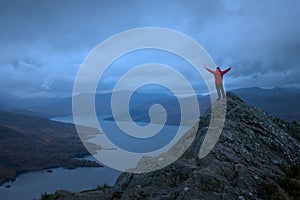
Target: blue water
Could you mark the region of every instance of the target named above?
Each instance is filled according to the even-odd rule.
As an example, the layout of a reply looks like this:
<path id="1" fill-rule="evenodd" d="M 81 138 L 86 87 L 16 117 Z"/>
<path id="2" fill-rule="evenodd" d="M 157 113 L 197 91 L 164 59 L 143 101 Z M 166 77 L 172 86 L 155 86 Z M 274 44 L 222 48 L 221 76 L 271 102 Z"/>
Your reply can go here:
<path id="1" fill-rule="evenodd" d="M 131 136 L 123 132 L 117 125 L 115 121 L 103 120 L 105 116 L 98 115 L 98 121 L 102 129 L 111 142 L 112 142 L 117 146 L 125 150 L 136 153 L 140 153 L 151 152 L 159 149 L 163 147 L 169 143 L 175 136 L 178 130 L 179 126 L 169 125 L 164 125 L 162 129 L 158 133 L 151 137 L 147 138 L 139 138 Z M 73 119 L 71 115 L 67 117 L 57 117 L 52 119 L 52 120 L 64 122 L 69 123 L 73 123 Z M 135 122 L 140 126 L 145 126 L 150 124 L 146 122 Z M 91 117 L 92 116 L 85 116 L 84 120 L 88 125 Z M 152 126 L 160 126 L 157 124 L 152 124 Z M 122 123 L 132 123 L 130 122 L 119 122 Z M 85 123 L 80 125 L 86 125 Z M 93 126 L 92 124 L 87 126 Z M 190 126 L 187 126 L 187 130 L 188 128 Z"/>
<path id="2" fill-rule="evenodd" d="M 46 170 L 40 171 L 31 172 L 22 174 L 16 178 L 16 180 L 12 182 L 7 182 L 3 184 L 0 188 L 0 200 L 29 200 L 36 199 L 40 198 L 42 193 L 46 192 L 49 193 L 53 193 L 58 190 L 67 190 L 76 192 L 84 190 L 93 189 L 99 185 L 103 185 L 105 183 L 109 185 L 114 185 L 117 179 L 121 172 L 115 170 L 105 166 L 103 167 L 94 167 L 78 168 L 70 170 L 62 168 L 58 168 L 52 169 L 52 173 L 47 172 Z M 72 117 L 59 117 L 52 120 L 65 122 L 69 123 L 73 123 Z M 95 160 L 91 155 L 85 159 L 90 159 Z M 11 186 L 10 188 L 6 188 L 7 184 Z"/>
<path id="3" fill-rule="evenodd" d="M 49 193 L 53 193 L 58 190 L 80 191 L 97 188 L 97 185 L 102 185 L 105 183 L 113 186 L 121 172 L 115 170 L 105 166 L 104 167 L 92 168 L 78 168 L 71 170 L 60 168 L 52 169 L 54 173 L 50 173 L 45 170 L 27 173 L 18 176 L 14 182 L 8 183 L 4 183 L 0 188 L 0 199 L 8 200 L 12 200 L 40 198 L 40 195 L 45 192 Z M 126 140 L 121 137 L 113 121 L 107 121 L 103 120 L 103 116 L 98 116 L 99 122 L 109 130 L 110 138 L 111 140 L 121 145 L 125 143 L 129 149 L 132 147 L 140 152 L 149 151 L 149 147 L 154 148 L 158 148 L 162 146 L 172 138 L 174 133 L 179 128 L 176 126 L 165 126 L 161 133 L 163 137 L 150 140 L 146 146 L 141 139 L 141 142 L 133 138 L 126 138 Z M 68 123 L 73 123 L 73 119 L 71 115 L 64 117 L 60 117 L 52 118 L 52 120 Z M 138 125 L 147 125 L 142 122 Z M 10 188 L 6 188 L 5 185 L 10 185 Z M 91 155 L 88 159 L 94 159 Z"/>
<path id="4" fill-rule="evenodd" d="M 0 199 L 5 200 L 30 200 L 36 198 L 40 198 L 41 194 L 45 192 L 49 193 L 53 193 L 58 190 L 62 189 L 76 192 L 95 188 L 99 185 L 103 185 L 105 183 L 109 185 L 114 185 L 118 176 L 120 175 L 120 172 L 106 167 L 97 167 L 93 168 L 87 167 L 89 168 L 78 168 L 70 170 L 62 168 L 58 168 L 52 169 L 52 173 L 47 172 L 46 170 L 26 173 L 18 176 L 14 182 L 7 182 L 3 184 L 0 188 Z M 10 185 L 10 188 L 6 188 L 5 185 Z"/>

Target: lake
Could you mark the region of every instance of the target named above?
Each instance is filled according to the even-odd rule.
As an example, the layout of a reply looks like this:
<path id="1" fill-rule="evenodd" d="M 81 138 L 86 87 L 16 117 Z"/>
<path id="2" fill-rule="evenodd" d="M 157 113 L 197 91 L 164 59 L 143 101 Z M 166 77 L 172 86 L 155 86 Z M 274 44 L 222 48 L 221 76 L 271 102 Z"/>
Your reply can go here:
<path id="1" fill-rule="evenodd" d="M 9 183 L 4 183 L 4 185 L 0 187 L 0 199 L 11 200 L 18 200 L 22 199 L 27 200 L 36 198 L 40 198 L 41 193 L 45 192 L 49 193 L 53 193 L 58 190 L 62 189 L 72 191 L 79 191 L 91 189 L 95 188 L 99 185 L 103 185 L 105 183 L 109 185 L 114 185 L 118 176 L 119 176 L 120 172 L 111 169 L 107 167 L 100 167 L 98 168 L 78 168 L 71 170 L 60 168 L 52 169 L 52 173 L 47 172 L 46 170 L 27 173 L 21 175 L 17 177 L 15 182 Z M 9 188 L 4 187 L 9 184 L 11 187 Z"/>
<path id="2" fill-rule="evenodd" d="M 50 173 L 45 170 L 26 173 L 18 176 L 14 182 L 4 183 L 0 188 L 0 199 L 11 200 L 28 199 L 39 198 L 43 192 L 52 193 L 58 190 L 67 190 L 77 192 L 96 188 L 98 185 L 102 185 L 105 183 L 109 185 L 114 185 L 121 172 L 105 166 L 104 167 L 92 168 L 78 168 L 70 170 L 61 168 L 52 169 L 53 173 Z M 110 139 L 120 146 L 126 144 L 125 148 L 129 149 L 133 147 L 135 151 L 144 152 L 152 150 L 151 148 L 157 149 L 166 144 L 174 135 L 170 134 L 178 129 L 178 126 L 165 126 L 159 137 L 150 137 L 150 139 L 146 139 L 130 138 L 126 135 L 121 135 L 117 134 L 118 128 L 113 121 L 107 121 L 103 120 L 103 116 L 97 117 L 104 128 L 110 129 Z M 68 123 L 73 123 L 73 119 L 71 115 L 64 117 L 60 117 L 52 118 L 52 120 Z M 100 136 L 90 139 L 95 141 L 102 140 Z M 141 122 L 139 125 L 146 126 L 148 123 Z M 91 155 L 86 158 L 95 160 Z M 11 186 L 10 188 L 6 188 L 7 184 Z"/>
<path id="3" fill-rule="evenodd" d="M 3 184 L 0 188 L 0 200 L 31 200 L 35 198 L 40 198 L 41 194 L 45 192 L 49 193 L 53 193 L 58 190 L 67 190 L 76 192 L 84 190 L 95 189 L 98 185 L 102 185 L 105 183 L 109 185 L 114 185 L 117 179 L 121 172 L 115 170 L 105 166 L 103 167 L 97 167 L 93 168 L 89 167 L 81 168 L 77 168 L 70 170 L 62 168 L 58 168 L 50 169 L 54 172 L 50 173 L 45 170 L 25 173 L 18 176 L 15 181 L 11 182 L 7 182 Z M 71 123 L 73 122 L 72 117 L 61 117 L 52 119 L 52 120 L 64 122 Z M 94 160 L 93 156 L 89 156 L 85 159 L 90 159 Z M 6 188 L 7 184 L 11 186 L 10 188 Z"/>

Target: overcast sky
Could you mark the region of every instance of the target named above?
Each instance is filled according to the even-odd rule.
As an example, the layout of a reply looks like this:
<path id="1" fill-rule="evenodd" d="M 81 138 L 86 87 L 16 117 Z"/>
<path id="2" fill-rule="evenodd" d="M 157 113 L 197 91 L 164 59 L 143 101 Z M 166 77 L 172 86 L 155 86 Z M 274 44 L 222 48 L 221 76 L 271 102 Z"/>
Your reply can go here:
<path id="1" fill-rule="evenodd" d="M 223 69 L 229 65 L 234 66 L 233 70 L 225 76 L 226 89 L 257 86 L 262 87 L 282 87 L 293 86 L 300 87 L 299 77 L 300 73 L 300 28 L 299 24 L 300 14 L 300 0 L 267 0 L 263 1 L 255 0 L 228 0 L 224 1 L 212 0 L 207 1 L 195 0 L 183 0 L 179 1 L 169 0 L 152 1 L 148 0 L 121 0 L 93 1 L 59 0 L 29 1 L 0 0 L 0 84 L 1 96 L 19 98 L 38 97 L 67 96 L 71 95 L 74 80 L 80 65 L 91 50 L 102 41 L 115 34 L 129 29 L 148 26 L 162 27 L 177 30 L 191 37 L 204 47 L 216 63 Z M 170 65 L 182 62 L 169 55 L 164 56 L 160 53 L 150 52 L 151 61 L 163 62 L 163 60 L 171 60 Z M 136 60 L 127 58 L 119 61 L 124 65 L 132 66 L 147 61 L 147 52 L 144 52 L 145 60 L 140 57 Z M 108 86 L 114 82 L 117 77 L 118 67 L 115 67 L 102 82 Z M 191 77 L 192 84 L 198 84 L 197 77 Z"/>

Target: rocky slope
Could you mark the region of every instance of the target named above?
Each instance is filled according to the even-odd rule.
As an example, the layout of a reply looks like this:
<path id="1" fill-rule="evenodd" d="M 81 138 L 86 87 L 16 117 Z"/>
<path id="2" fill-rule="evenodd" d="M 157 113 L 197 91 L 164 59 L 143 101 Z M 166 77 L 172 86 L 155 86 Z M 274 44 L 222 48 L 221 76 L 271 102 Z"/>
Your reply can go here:
<path id="1" fill-rule="evenodd" d="M 225 125 L 221 136 L 218 142 L 212 151 L 203 159 L 198 159 L 198 153 L 207 129 L 211 115 L 209 109 L 201 119 L 198 131 L 194 142 L 181 158 L 171 165 L 160 170 L 144 174 L 137 174 L 123 173 L 118 179 L 116 185 L 110 188 L 105 187 L 92 191 L 73 193 L 65 191 L 59 191 L 46 198 L 71 200 L 74 199 L 189 199 L 241 199 L 299 199 L 300 195 L 299 162 L 300 149 L 299 140 L 300 129 L 298 126 L 277 118 L 271 116 L 253 107 L 249 106 L 239 98 L 232 93 L 228 93 L 227 98 L 227 112 Z"/>

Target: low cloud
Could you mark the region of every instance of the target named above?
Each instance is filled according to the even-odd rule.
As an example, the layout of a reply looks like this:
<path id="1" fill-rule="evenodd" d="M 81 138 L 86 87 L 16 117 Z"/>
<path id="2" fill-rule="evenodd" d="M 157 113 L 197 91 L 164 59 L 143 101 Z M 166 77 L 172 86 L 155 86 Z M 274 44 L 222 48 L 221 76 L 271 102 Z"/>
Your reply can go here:
<path id="1" fill-rule="evenodd" d="M 300 86 L 298 75 L 300 71 L 299 65 L 300 61 L 300 28 L 297 21 L 300 17 L 300 1 L 295 0 L 283 1 L 253 1 L 249 0 L 237 1 L 228 0 L 198 1 L 194 0 L 184 1 L 138 1 L 134 0 L 128 1 L 70 1 L 66 0 L 63 5 L 58 1 L 28 1 L 24 2 L 0 1 L 0 45 L 0 88 L 2 95 L 15 97 L 44 96 L 61 96 L 71 95 L 73 83 L 80 64 L 92 49 L 99 43 L 112 35 L 128 29 L 147 26 L 157 26 L 174 29 L 183 32 L 197 41 L 205 48 L 219 66 L 224 68 L 230 65 L 234 66 L 233 70 L 225 76 L 226 88 L 261 86 Z M 115 82 L 114 70 L 116 74 L 119 69 L 112 69 L 104 84 Z M 127 59 L 125 64 L 135 63 L 135 61 Z M 199 84 L 196 79 L 191 78 L 194 84 Z M 158 54 L 156 59 L 161 60 Z"/>

